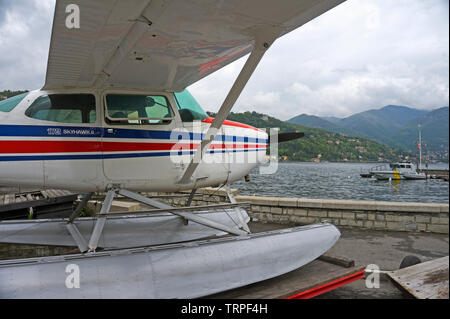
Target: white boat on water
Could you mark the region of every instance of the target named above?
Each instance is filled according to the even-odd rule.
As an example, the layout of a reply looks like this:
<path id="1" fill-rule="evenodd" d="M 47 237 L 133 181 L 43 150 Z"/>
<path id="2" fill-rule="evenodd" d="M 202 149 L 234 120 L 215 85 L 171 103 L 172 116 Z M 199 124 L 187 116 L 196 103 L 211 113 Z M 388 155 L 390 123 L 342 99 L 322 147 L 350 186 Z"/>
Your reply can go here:
<path id="1" fill-rule="evenodd" d="M 361 173 L 360 176 L 365 178 L 374 177 L 378 180 L 424 180 L 428 178 L 425 173 L 421 172 L 422 166 L 422 143 L 421 126 L 419 123 L 418 127 L 419 137 L 418 144 L 416 144 L 419 151 L 419 164 L 416 170 L 411 162 L 404 162 L 390 163 L 388 168 L 387 165 L 376 166 L 369 171 L 369 173 Z"/>
<path id="2" fill-rule="evenodd" d="M 383 166 L 377 166 L 371 169 L 370 172 L 377 180 L 415 180 L 426 179 L 426 175 L 423 173 L 418 173 L 411 162 L 399 162 L 397 163 L 393 163 L 389 164 L 389 167 Z"/>

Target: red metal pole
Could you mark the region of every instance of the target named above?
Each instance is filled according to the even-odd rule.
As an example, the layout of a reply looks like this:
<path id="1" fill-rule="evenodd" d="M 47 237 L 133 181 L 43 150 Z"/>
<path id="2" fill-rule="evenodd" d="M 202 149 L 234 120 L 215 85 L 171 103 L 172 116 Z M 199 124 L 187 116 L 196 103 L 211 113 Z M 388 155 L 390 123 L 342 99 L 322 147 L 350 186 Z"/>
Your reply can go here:
<path id="1" fill-rule="evenodd" d="M 338 279 L 320 286 L 315 287 L 293 295 L 286 298 L 287 299 L 309 299 L 324 293 L 328 292 L 337 288 L 348 284 L 354 281 L 364 278 L 365 270 L 360 271 L 355 273 Z"/>

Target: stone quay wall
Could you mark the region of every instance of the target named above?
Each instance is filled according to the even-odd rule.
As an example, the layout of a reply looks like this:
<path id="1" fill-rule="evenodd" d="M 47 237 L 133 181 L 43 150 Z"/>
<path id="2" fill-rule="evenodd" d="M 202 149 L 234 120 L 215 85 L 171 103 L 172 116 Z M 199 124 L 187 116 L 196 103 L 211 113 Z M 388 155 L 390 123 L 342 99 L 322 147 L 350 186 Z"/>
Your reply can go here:
<path id="1" fill-rule="evenodd" d="M 353 227 L 365 229 L 392 231 L 423 232 L 449 234 L 449 203 L 425 203 L 343 200 L 273 197 L 251 196 L 238 195 L 237 190 L 232 190 L 237 202 L 247 202 L 251 204 L 247 211 L 251 218 L 258 221 L 300 225 L 312 224 L 326 221 L 341 227 Z M 203 205 L 229 202 L 226 192 L 222 189 L 205 188 L 197 190 L 197 194 L 191 205 Z M 172 198 L 158 199 L 174 206 L 184 205 L 188 197 L 174 197 Z M 150 196 L 156 193 L 149 193 Z"/>

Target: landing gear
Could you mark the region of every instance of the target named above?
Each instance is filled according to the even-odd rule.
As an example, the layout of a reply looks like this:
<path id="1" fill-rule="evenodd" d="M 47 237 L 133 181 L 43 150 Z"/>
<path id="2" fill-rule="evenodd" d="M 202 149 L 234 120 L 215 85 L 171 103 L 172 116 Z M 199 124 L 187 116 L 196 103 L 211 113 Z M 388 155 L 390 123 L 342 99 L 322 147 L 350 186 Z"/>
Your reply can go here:
<path id="1" fill-rule="evenodd" d="M 234 235 L 240 236 L 251 233 L 241 213 L 239 206 L 228 187 L 227 192 L 229 196 L 231 204 L 224 204 L 205 206 L 198 206 L 190 207 L 195 190 L 190 193 L 186 209 L 171 206 L 140 194 L 123 189 L 109 189 L 96 220 L 94 228 L 90 236 L 89 244 L 83 237 L 74 222 L 79 216 L 81 211 L 86 205 L 93 194 L 88 194 L 79 205 L 69 219 L 66 227 L 69 232 L 82 253 L 87 252 L 95 252 L 104 227 L 108 217 L 120 214 L 124 215 L 131 214 L 137 214 L 145 212 L 149 213 L 166 212 L 182 217 L 186 221 L 185 226 L 189 221 Z M 190 212 L 196 209 L 208 209 L 208 207 L 215 208 L 234 208 L 239 220 L 238 224 L 234 221 L 237 226 L 228 226 L 223 224 Z M 149 211 L 110 213 L 110 210 L 114 197 L 117 193 L 121 195 L 139 202 L 157 208 Z"/>
<path id="2" fill-rule="evenodd" d="M 81 234 L 74 222 L 80 215 L 82 211 L 86 206 L 88 202 L 91 198 L 93 194 L 94 193 L 88 193 L 82 200 L 75 210 L 69 218 L 69 220 L 66 226 L 67 229 L 73 238 L 81 252 L 84 252 L 88 250 L 88 246 L 84 238 Z"/>
<path id="3" fill-rule="evenodd" d="M 247 233 L 250 233 L 250 230 L 246 222 L 245 222 L 240 210 L 237 208 L 236 207 L 236 212 L 239 219 L 239 224 L 240 228 L 244 229 Z M 237 203 L 237 202 L 233 195 L 229 185 L 227 184 L 225 187 L 228 197 L 231 203 L 233 204 Z"/>

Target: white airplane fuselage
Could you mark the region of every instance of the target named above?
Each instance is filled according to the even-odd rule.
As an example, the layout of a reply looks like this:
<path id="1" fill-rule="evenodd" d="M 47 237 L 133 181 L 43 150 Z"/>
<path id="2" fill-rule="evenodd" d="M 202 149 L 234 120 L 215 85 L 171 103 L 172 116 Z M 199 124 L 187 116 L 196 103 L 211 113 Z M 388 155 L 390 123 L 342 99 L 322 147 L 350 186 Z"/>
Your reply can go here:
<path id="1" fill-rule="evenodd" d="M 78 90 L 48 91 L 40 90 L 31 92 L 11 110 L 7 112 L 0 112 L 0 186 L 40 188 L 58 188 L 84 192 L 104 191 L 112 187 L 123 188 L 136 191 L 175 191 L 231 183 L 245 176 L 254 168 L 264 161 L 268 140 L 267 134 L 263 131 L 241 123 L 225 121 L 215 139 L 207 150 L 190 183 L 180 185 L 179 180 L 190 161 L 202 138 L 212 122 L 212 118 L 207 118 L 201 121 L 182 121 L 174 94 L 165 92 L 148 92 L 124 90 Z M 107 121 L 107 94 L 151 94 L 166 97 L 172 112 L 171 120 L 153 124 L 148 121 L 144 124 L 139 120 L 122 123 Z M 29 109 L 38 98 L 53 94 L 87 94 L 95 98 L 95 111 L 89 123 L 78 123 L 44 119 L 42 114 L 49 114 L 48 109 L 40 112 L 38 118 L 31 116 Z"/>

